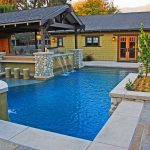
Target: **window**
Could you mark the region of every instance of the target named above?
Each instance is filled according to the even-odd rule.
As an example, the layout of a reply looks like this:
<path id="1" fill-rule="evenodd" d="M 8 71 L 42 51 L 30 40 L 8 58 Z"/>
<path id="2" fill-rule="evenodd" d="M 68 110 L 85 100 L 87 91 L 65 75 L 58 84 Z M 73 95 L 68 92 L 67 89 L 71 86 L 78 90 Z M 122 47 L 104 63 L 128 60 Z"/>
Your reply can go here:
<path id="1" fill-rule="evenodd" d="M 86 46 L 99 46 L 99 37 L 95 36 L 93 36 L 89 37 L 91 36 L 87 37 L 86 38 L 85 42 Z"/>
<path id="2" fill-rule="evenodd" d="M 58 37 L 57 40 L 57 47 L 63 47 L 63 37 Z"/>

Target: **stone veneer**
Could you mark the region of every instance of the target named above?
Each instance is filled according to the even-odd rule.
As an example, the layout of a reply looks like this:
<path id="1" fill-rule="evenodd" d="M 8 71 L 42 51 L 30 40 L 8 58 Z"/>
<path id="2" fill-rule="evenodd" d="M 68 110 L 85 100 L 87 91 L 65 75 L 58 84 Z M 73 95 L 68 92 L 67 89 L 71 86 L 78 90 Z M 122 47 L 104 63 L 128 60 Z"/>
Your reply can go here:
<path id="1" fill-rule="evenodd" d="M 57 54 L 59 55 L 55 54 L 55 55 L 49 52 L 37 52 L 39 53 L 34 53 L 35 57 L 35 79 L 48 79 L 53 77 L 54 75 L 54 68 L 55 70 L 54 65 L 53 58 L 56 57 L 62 57 L 60 56 L 66 57 L 70 55 L 72 55 L 72 53 L 64 54 Z M 83 66 L 83 50 L 81 49 L 74 49 L 73 52 L 73 68 L 78 69 L 82 68 Z M 65 66 L 67 65 L 69 64 L 65 64 Z"/>
<path id="2" fill-rule="evenodd" d="M 112 114 L 120 103 L 120 102 L 125 101 L 134 101 L 138 102 L 136 101 L 143 102 L 150 102 L 150 93 L 148 92 L 143 92 L 133 91 L 129 91 L 125 89 L 125 86 L 129 79 L 132 83 L 135 81 L 138 76 L 138 74 L 134 73 L 130 73 L 127 77 L 122 80 L 110 93 L 111 100 L 112 106 L 111 104 L 110 114 Z"/>
<path id="3" fill-rule="evenodd" d="M 73 49 L 74 57 L 74 67 L 77 69 L 79 69 L 83 67 L 83 49 Z"/>
<path id="4" fill-rule="evenodd" d="M 48 52 L 37 52 L 39 53 L 34 53 L 35 57 L 35 76 L 33 76 L 37 79 L 48 79 L 53 77 L 54 76 L 53 71 L 53 61 L 52 54 Z"/>
<path id="5" fill-rule="evenodd" d="M 0 81 L 0 119 L 5 120 L 9 120 L 8 117 L 9 119 L 8 114 L 7 98 L 7 95 L 8 87 L 7 83 L 3 82 L 5 81 Z"/>
<path id="6" fill-rule="evenodd" d="M 3 68 L 1 62 L 0 65 L 0 73 L 3 73 Z"/>

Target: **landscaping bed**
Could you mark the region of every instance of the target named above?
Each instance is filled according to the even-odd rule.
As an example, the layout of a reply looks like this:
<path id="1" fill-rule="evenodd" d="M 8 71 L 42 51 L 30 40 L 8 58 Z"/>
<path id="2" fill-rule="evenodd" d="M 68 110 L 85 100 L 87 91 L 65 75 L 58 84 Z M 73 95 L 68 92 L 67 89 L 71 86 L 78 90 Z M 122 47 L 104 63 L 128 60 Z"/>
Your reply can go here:
<path id="1" fill-rule="evenodd" d="M 133 84 L 133 91 L 147 92 L 150 92 L 150 76 L 146 77 L 145 76 L 143 77 L 138 77 Z"/>

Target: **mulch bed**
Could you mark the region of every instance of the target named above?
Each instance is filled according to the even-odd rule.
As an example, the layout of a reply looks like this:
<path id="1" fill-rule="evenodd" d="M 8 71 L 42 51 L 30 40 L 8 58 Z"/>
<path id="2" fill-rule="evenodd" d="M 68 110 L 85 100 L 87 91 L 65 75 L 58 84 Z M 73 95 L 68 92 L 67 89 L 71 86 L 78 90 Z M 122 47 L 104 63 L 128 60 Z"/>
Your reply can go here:
<path id="1" fill-rule="evenodd" d="M 133 84 L 133 90 L 136 91 L 146 92 L 150 92 L 150 76 L 148 77 L 138 77 Z"/>

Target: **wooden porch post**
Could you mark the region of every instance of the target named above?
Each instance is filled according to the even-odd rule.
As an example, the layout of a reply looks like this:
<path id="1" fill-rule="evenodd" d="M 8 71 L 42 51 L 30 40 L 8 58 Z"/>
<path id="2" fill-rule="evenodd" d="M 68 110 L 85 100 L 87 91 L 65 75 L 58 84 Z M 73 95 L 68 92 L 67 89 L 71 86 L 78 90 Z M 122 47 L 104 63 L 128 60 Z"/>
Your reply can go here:
<path id="1" fill-rule="evenodd" d="M 37 38 L 37 31 L 35 31 L 35 48 L 38 49 L 38 44 L 37 41 L 38 43 Z"/>
<path id="2" fill-rule="evenodd" d="M 75 31 L 75 49 L 78 49 L 78 33 L 76 28 Z"/>
<path id="3" fill-rule="evenodd" d="M 43 53 L 45 50 L 45 28 L 43 26 L 41 29 L 41 47 Z"/>

